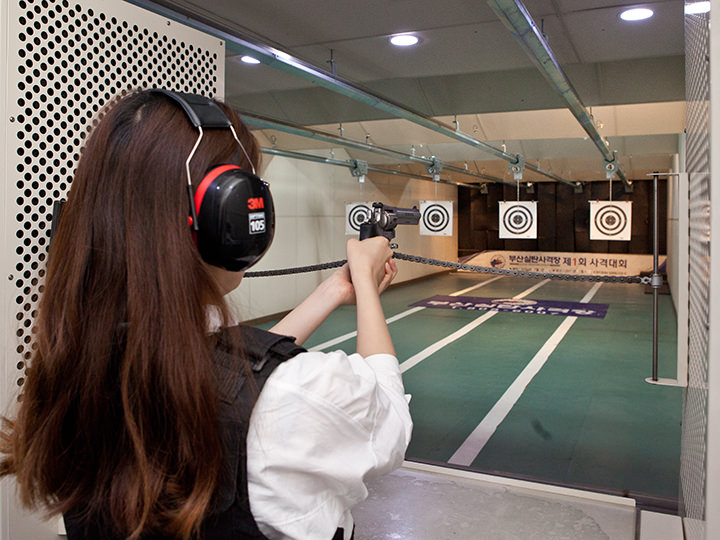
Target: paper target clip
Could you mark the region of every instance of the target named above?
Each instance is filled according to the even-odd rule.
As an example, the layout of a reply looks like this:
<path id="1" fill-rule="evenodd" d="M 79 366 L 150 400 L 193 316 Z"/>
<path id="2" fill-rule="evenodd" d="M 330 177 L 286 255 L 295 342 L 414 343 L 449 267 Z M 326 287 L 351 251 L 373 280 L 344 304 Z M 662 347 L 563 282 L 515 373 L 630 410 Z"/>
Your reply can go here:
<path id="1" fill-rule="evenodd" d="M 511 202 L 503 201 L 499 203 L 499 239 L 537 239 L 537 201 Z"/>
<path id="2" fill-rule="evenodd" d="M 347 203 L 345 210 L 345 235 L 355 235 L 359 234 L 361 224 L 366 221 L 366 220 L 372 207 L 372 202 L 356 202 L 352 203 Z"/>
<path id="3" fill-rule="evenodd" d="M 453 236 L 453 201 L 420 201 L 419 207 L 421 215 L 419 235 Z"/>
<path id="4" fill-rule="evenodd" d="M 590 240 L 605 240 L 628 241 L 631 239 L 632 201 L 590 201 Z"/>

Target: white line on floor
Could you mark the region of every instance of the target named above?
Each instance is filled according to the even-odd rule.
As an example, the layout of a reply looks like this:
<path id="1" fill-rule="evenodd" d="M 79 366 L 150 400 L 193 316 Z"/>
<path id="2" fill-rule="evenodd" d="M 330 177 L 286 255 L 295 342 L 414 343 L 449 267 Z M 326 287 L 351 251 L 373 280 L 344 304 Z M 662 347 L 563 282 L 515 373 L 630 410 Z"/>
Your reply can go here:
<path id="1" fill-rule="evenodd" d="M 309 351 L 321 351 L 357 336 L 357 332 L 353 331 L 317 345 L 309 349 Z M 504 276 L 498 276 L 493 278 L 459 291 L 449 294 L 449 296 L 458 296 L 487 285 L 502 278 Z M 405 311 L 386 319 L 386 323 L 390 324 L 405 317 L 428 308 L 420 306 Z"/>
<path id="2" fill-rule="evenodd" d="M 488 311 L 470 323 L 444 338 L 409 358 L 400 364 L 401 373 L 405 372 L 439 350 L 462 337 L 497 314 L 497 311 Z M 513 297 L 515 299 L 520 299 L 525 297 L 551 280 L 546 279 Z"/>
<path id="3" fill-rule="evenodd" d="M 468 466 L 472 463 L 521 396 L 527 386 L 544 365 L 547 360 L 577 319 L 578 317 L 570 316 L 565 319 L 494 406 L 448 461 L 449 464 Z M 603 283 L 596 283 L 580 302 L 585 303 L 589 302 Z"/>

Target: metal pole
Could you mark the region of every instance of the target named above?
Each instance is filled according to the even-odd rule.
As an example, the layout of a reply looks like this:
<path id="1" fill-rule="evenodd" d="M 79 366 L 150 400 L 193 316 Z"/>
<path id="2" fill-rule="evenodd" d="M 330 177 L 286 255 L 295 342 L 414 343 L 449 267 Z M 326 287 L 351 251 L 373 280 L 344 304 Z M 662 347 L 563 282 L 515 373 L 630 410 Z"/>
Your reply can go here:
<path id="1" fill-rule="evenodd" d="M 261 152 L 265 154 L 295 159 L 344 167 L 352 170 L 356 164 L 356 160 L 351 160 L 345 161 L 292 151 L 274 148 L 262 147 Z M 368 170 L 390 175 L 407 177 L 417 180 L 428 181 L 450 185 L 466 187 L 471 189 L 482 190 L 481 184 L 457 182 L 441 179 L 436 179 L 430 176 L 389 169 L 368 165 Z"/>
<path id="2" fill-rule="evenodd" d="M 651 286 L 653 290 L 653 342 L 652 365 L 652 381 L 657 382 L 658 378 L 658 309 L 659 289 L 662 284 L 662 277 L 658 272 L 659 246 L 658 215 L 658 175 L 656 171 L 653 175 L 653 274 L 651 280 Z"/>

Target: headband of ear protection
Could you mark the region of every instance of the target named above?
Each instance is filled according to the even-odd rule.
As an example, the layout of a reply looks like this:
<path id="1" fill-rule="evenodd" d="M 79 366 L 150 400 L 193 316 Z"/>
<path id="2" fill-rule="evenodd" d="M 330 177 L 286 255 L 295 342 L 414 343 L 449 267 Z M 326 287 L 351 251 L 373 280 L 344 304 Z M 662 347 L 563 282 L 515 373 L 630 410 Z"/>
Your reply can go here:
<path id="1" fill-rule="evenodd" d="M 258 261 L 271 245 L 274 234 L 274 207 L 268 184 L 256 176 L 252 161 L 237 136 L 232 123 L 214 101 L 203 96 L 153 88 L 152 92 L 161 93 L 173 99 L 183 110 L 194 127 L 198 129 L 199 136 L 186 161 L 190 215 L 189 220 L 195 233 L 196 243 L 201 256 L 206 263 L 232 271 L 245 270 Z M 193 190 L 190 174 L 190 162 L 203 136 L 203 129 L 229 129 L 250 164 L 253 172 L 244 170 L 236 165 L 228 164 L 212 166 L 198 185 L 197 189 Z"/>

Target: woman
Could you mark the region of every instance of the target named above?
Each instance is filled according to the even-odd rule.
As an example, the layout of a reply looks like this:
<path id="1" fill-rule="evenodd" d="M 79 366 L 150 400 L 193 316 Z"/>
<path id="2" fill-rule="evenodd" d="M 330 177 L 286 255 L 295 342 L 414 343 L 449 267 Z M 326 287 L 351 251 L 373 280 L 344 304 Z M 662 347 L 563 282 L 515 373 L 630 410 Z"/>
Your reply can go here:
<path id="1" fill-rule="evenodd" d="M 349 509 L 367 495 L 364 479 L 399 467 L 410 437 L 411 423 L 395 354 L 378 296 L 396 274 L 387 240 L 381 237 L 347 243 L 348 264 L 325 280 L 312 295 L 273 328 L 268 347 L 258 349 L 248 329 L 217 330 L 234 326 L 223 296 L 239 284 L 244 268 L 208 262 L 201 246 L 204 210 L 199 206 L 189 213 L 186 183 L 192 181 L 197 202 L 201 179 L 218 164 L 233 163 L 253 172 L 259 161 L 258 143 L 230 108 L 217 104 L 235 129 L 195 129 L 185 106 L 195 98 L 156 90 L 131 93 L 107 109 L 86 143 L 51 248 L 44 291 L 36 320 L 36 349 L 28 373 L 16 419 L 4 427 L 0 474 L 15 474 L 23 504 L 65 514 L 69 539 L 186 539 L 191 538 L 350 539 L 354 527 Z M 307 353 L 298 347 L 338 305 L 357 302 L 357 353 Z"/>

